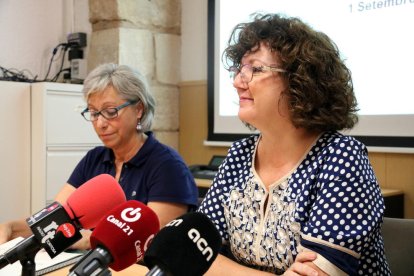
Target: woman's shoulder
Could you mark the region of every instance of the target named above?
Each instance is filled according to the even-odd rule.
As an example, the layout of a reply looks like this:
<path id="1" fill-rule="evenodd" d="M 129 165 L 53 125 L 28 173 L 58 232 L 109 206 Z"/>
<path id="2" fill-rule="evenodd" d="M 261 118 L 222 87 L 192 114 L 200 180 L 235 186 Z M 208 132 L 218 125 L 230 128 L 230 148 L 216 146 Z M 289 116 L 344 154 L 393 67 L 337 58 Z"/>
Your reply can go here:
<path id="1" fill-rule="evenodd" d="M 351 175 L 355 174 L 359 174 L 357 171 L 363 170 L 370 173 L 365 173 L 366 176 L 372 176 L 372 170 L 368 156 L 368 152 L 364 144 L 353 137 L 337 132 L 329 132 L 323 134 L 313 148 L 308 156 L 307 160 L 310 166 L 317 168 L 322 168 L 322 171 L 329 172 L 332 170 L 334 174 L 347 174 Z"/>
<path id="2" fill-rule="evenodd" d="M 159 141 L 154 135 L 150 132 L 148 136 L 147 142 L 145 143 L 143 148 L 141 149 L 142 153 L 141 157 L 145 156 L 148 162 L 154 162 L 158 164 L 185 164 L 183 159 L 176 149 L 171 146 Z"/>
<path id="3" fill-rule="evenodd" d="M 321 135 L 316 144 L 314 148 L 320 150 L 324 150 L 328 152 L 333 152 L 339 150 L 349 152 L 358 153 L 367 151 L 366 146 L 361 142 L 355 138 L 349 135 L 334 131 L 335 132 L 326 132 Z"/>

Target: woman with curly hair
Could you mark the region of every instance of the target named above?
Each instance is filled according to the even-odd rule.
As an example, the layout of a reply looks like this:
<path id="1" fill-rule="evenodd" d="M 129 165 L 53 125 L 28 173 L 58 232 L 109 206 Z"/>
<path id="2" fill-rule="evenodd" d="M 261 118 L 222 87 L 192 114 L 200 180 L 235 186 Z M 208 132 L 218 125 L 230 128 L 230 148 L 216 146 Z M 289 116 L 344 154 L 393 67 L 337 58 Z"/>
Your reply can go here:
<path id="1" fill-rule="evenodd" d="M 272 273 L 288 275 L 390 275 L 385 258 L 381 230 L 384 208 L 384 203 L 377 180 L 368 158 L 366 146 L 354 138 L 340 133 L 340 130 L 352 128 L 357 121 L 357 103 L 354 95 L 351 74 L 341 58 L 337 46 L 328 36 L 313 29 L 299 19 L 273 14 L 257 14 L 252 22 L 242 23 L 235 27 L 223 56 L 223 60 L 233 79 L 233 85 L 239 96 L 239 117 L 249 128 L 258 130 L 259 134 L 234 142 L 220 167 L 211 187 L 198 211 L 207 214 L 220 231 L 223 242 L 223 250 L 206 275 L 268 275 Z"/>

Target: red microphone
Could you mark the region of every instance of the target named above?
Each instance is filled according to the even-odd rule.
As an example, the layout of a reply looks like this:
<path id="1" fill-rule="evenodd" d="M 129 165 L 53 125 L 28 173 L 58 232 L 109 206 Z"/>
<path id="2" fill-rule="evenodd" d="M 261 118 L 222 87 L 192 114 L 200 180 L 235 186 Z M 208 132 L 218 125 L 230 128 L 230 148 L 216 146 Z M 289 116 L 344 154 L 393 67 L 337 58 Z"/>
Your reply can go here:
<path id="1" fill-rule="evenodd" d="M 138 201 L 131 200 L 113 209 L 101 220 L 93 231 L 90 239 L 92 250 L 89 252 L 70 269 L 69 275 L 85 276 L 88 275 L 97 275 L 109 267 L 116 271 L 122 270 L 141 260 L 150 243 L 155 235 L 159 231 L 160 227 L 158 218 L 154 211 L 144 204 Z"/>
<path id="2" fill-rule="evenodd" d="M 126 201 L 125 194 L 118 182 L 110 174 L 101 174 L 84 183 L 75 192 L 71 194 L 64 206 L 71 219 L 79 222 L 84 229 L 90 229 L 95 227 L 98 223 L 108 212 L 110 210 Z"/>
<path id="3" fill-rule="evenodd" d="M 101 174 L 86 182 L 72 193 L 68 199 L 67 204 L 63 206 L 55 201 L 26 220 L 34 234 L 0 256 L 0 268 L 20 260 L 24 269 L 33 269 L 34 265 L 33 260 L 37 252 L 43 247 L 52 258 L 59 254 L 80 239 L 81 239 L 80 228 L 89 229 L 95 227 L 99 220 L 110 210 L 114 207 L 126 201 L 125 195 L 119 184 L 112 176 L 105 174 Z"/>

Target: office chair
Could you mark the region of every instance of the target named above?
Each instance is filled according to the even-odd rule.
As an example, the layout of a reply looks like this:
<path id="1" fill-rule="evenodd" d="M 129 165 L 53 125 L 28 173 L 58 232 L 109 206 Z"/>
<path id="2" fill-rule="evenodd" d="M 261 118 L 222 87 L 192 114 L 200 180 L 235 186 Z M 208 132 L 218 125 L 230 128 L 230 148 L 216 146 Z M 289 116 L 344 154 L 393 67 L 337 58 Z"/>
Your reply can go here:
<path id="1" fill-rule="evenodd" d="M 384 217 L 384 222 L 382 226 L 382 233 L 384 241 L 385 252 L 386 258 L 390 267 L 393 276 L 411 275 L 410 276 L 414 275 L 414 219 L 405 219 Z"/>

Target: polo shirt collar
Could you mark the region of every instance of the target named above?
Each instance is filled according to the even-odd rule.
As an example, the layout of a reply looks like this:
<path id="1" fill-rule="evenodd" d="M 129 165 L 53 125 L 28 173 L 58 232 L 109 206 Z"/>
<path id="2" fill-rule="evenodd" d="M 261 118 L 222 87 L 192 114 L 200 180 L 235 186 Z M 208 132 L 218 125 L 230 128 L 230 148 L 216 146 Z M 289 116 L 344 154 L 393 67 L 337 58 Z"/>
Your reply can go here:
<path id="1" fill-rule="evenodd" d="M 136 155 L 130 159 L 127 163 L 137 167 L 144 163 L 147 158 L 151 153 L 157 142 L 157 141 L 154 136 L 152 131 L 145 132 L 146 136 L 147 134 L 147 138 L 143 145 Z M 104 163 L 109 162 L 109 163 L 113 163 L 115 158 L 112 149 L 105 147 L 105 151 L 103 161 Z"/>

